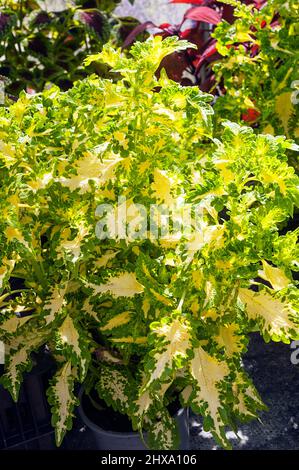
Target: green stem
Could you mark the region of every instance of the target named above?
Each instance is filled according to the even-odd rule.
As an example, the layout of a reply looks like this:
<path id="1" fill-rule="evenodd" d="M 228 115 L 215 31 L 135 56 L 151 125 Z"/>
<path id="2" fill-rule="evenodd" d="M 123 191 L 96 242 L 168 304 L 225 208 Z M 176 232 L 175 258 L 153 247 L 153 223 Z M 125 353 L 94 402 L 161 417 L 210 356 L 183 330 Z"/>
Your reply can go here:
<path id="1" fill-rule="evenodd" d="M 0 297 L 0 303 L 3 308 L 2 300 L 3 301 L 8 297 L 13 294 L 26 291 L 28 291 L 31 289 L 18 289 L 16 290 L 15 290 L 8 292 L 4 294 Z"/>
<path id="2" fill-rule="evenodd" d="M 184 302 L 186 294 L 186 289 L 185 289 L 180 300 L 178 305 L 177 310 L 181 312 L 182 310 L 182 309 Z"/>
<path id="3" fill-rule="evenodd" d="M 47 282 L 43 268 L 42 264 L 34 260 L 31 260 L 34 271 L 38 280 L 45 289 L 47 286 Z"/>

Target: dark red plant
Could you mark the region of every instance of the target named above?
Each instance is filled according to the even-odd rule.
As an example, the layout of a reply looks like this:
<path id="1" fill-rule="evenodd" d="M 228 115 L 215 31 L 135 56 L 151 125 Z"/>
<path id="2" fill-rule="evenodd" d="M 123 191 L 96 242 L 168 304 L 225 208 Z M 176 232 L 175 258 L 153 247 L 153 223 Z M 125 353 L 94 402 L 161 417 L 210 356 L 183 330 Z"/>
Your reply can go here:
<path id="1" fill-rule="evenodd" d="M 124 42 L 123 48 L 129 47 L 142 32 L 149 31 L 155 34 L 160 35 L 164 38 L 170 36 L 177 36 L 197 45 L 197 50 L 189 49 L 180 53 L 176 53 L 168 57 L 163 60 L 161 66 L 166 69 L 169 77 L 186 85 L 197 84 L 204 89 L 206 85 L 203 81 L 203 75 L 200 70 L 205 64 L 220 57 L 217 52 L 215 40 L 212 40 L 210 34 L 213 29 L 223 18 L 228 21 L 232 21 L 233 9 L 231 6 L 224 5 L 214 0 L 171 0 L 170 3 L 186 3 L 196 5 L 191 7 L 186 11 L 180 24 L 176 25 L 165 23 L 157 25 L 149 21 L 139 25 L 130 33 Z M 211 78 L 205 74 L 205 82 Z"/>
<path id="2" fill-rule="evenodd" d="M 170 0 L 169 3 L 175 3 L 192 4 L 192 7 L 186 11 L 180 24 L 174 25 L 167 23 L 157 25 L 149 21 L 139 25 L 128 35 L 123 44 L 123 48 L 129 47 L 141 32 L 148 31 L 156 35 L 160 35 L 164 38 L 171 36 L 177 36 L 181 39 L 185 39 L 197 46 L 197 49 L 188 49 L 182 52 L 173 54 L 164 58 L 157 73 L 159 73 L 161 68 L 165 68 L 169 77 L 174 80 L 179 82 L 184 85 L 198 85 L 202 91 L 206 91 L 216 93 L 225 93 L 224 89 L 215 89 L 215 79 L 210 65 L 222 57 L 217 50 L 217 41 L 210 36 L 216 26 L 220 21 L 224 20 L 230 23 L 234 23 L 234 10 L 233 6 L 224 4 L 220 1 L 212 0 Z M 248 109 L 242 116 L 243 120 L 249 123 L 254 123 L 258 118 L 258 112 L 254 109 Z M 267 0 L 242 0 L 246 4 L 253 4 L 255 9 L 261 9 L 267 2 Z M 259 51 L 259 46 L 256 44 L 243 43 L 244 47 L 248 48 L 251 57 L 255 57 Z M 261 25 L 262 28 L 266 26 L 265 20 Z M 239 44 L 228 46 L 229 47 L 238 47 Z M 273 17 L 273 22 L 277 19 Z"/>
<path id="3" fill-rule="evenodd" d="M 260 112 L 256 110 L 253 108 L 249 108 L 246 112 L 242 114 L 242 120 L 248 123 L 248 124 L 252 124 L 255 122 L 256 122 L 260 115 Z"/>
<path id="4" fill-rule="evenodd" d="M 200 22 L 205 22 L 210 24 L 217 25 L 221 20 L 221 15 L 216 11 L 209 7 L 203 6 L 198 6 L 200 7 L 195 7 L 188 9 L 184 16 L 185 21 L 187 19 L 194 20 Z"/>
<path id="5" fill-rule="evenodd" d="M 102 31 L 105 26 L 105 20 L 103 15 L 99 10 L 95 9 L 90 9 L 86 10 L 80 10 L 79 13 L 79 17 L 82 22 L 86 24 L 89 28 L 93 29 L 96 33 L 101 34 Z"/>

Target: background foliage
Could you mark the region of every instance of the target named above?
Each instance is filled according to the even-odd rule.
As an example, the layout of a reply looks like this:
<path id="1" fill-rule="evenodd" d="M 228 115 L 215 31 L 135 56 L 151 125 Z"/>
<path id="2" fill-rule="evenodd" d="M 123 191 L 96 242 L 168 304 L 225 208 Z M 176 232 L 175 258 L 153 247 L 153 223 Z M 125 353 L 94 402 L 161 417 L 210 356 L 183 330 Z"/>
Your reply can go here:
<path id="1" fill-rule="evenodd" d="M 299 139 L 299 112 L 298 101 L 299 79 L 298 65 L 299 51 L 298 43 L 299 21 L 298 2 L 291 0 L 287 2 L 280 0 L 249 0 L 245 1 L 225 0 L 218 1 L 210 0 L 174 0 L 170 3 L 186 3 L 191 5 L 178 25 L 167 23 L 155 25 L 149 21 L 140 25 L 130 34 L 125 42 L 126 47 L 145 30 L 153 31 L 163 37 L 174 36 L 193 43 L 198 47 L 168 56 L 162 63 L 171 78 L 185 85 L 197 85 L 202 90 L 215 94 L 215 106 L 218 121 L 226 118 L 239 122 L 245 122 L 252 126 L 259 132 L 284 135 L 295 139 Z"/>
<path id="2" fill-rule="evenodd" d="M 83 61 L 88 54 L 99 51 L 110 38 L 116 43 L 121 42 L 128 33 L 138 22 L 131 18 L 120 19 L 113 15 L 114 8 L 118 4 L 118 0 L 84 0 L 68 1 L 2 0 L 0 7 L 0 74 L 6 78 L 6 91 L 17 97 L 22 89 L 41 91 L 48 82 L 56 83 L 62 90 L 68 89 L 73 82 L 84 77 L 88 74 L 95 71 L 101 75 L 105 74 L 105 69 L 91 66 L 87 69 L 83 67 Z"/>

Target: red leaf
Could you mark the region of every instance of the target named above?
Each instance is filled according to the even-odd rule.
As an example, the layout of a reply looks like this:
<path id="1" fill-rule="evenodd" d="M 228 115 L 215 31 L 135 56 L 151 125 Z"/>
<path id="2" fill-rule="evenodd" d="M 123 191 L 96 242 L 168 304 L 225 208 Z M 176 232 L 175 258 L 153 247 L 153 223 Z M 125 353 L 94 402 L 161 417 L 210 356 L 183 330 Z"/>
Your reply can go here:
<path id="1" fill-rule="evenodd" d="M 211 44 L 208 46 L 202 54 L 202 56 L 205 60 L 206 59 L 217 53 L 216 42 L 216 40 L 212 40 Z"/>
<path id="2" fill-rule="evenodd" d="M 253 123 L 259 118 L 260 114 L 260 112 L 252 108 L 248 108 L 246 112 L 242 114 L 242 120 L 247 122 L 249 123 Z"/>
<path id="3" fill-rule="evenodd" d="M 194 60 L 194 65 L 196 68 L 196 72 L 198 72 L 200 68 L 204 61 L 212 57 L 218 53 L 216 46 L 216 40 L 212 40 L 207 46 L 204 51 L 198 58 L 195 62 Z"/>
<path id="4" fill-rule="evenodd" d="M 202 6 L 204 7 L 198 7 L 190 8 L 185 14 L 184 18 L 187 19 L 191 19 L 197 21 L 205 22 L 216 25 L 221 21 L 221 17 L 220 14 L 211 8 Z"/>
<path id="5" fill-rule="evenodd" d="M 267 0 L 253 0 L 254 4 L 255 2 L 255 6 L 257 9 L 261 9 L 264 4 L 265 4 Z"/>
<path id="6" fill-rule="evenodd" d="M 223 19 L 229 23 L 232 24 L 235 20 L 236 19 L 234 16 L 234 7 L 230 5 L 223 5 L 222 10 L 222 19 Z"/>
<path id="7" fill-rule="evenodd" d="M 163 23 L 159 25 L 159 28 L 162 29 L 166 29 L 172 26 L 170 23 Z"/>
<path id="8" fill-rule="evenodd" d="M 163 58 L 163 59 L 157 72 L 157 76 L 159 76 L 161 69 L 165 69 L 168 77 L 171 79 L 180 83 L 182 83 L 183 79 L 183 73 L 189 65 L 188 58 L 185 52 L 175 52 Z"/>
<path id="9" fill-rule="evenodd" d="M 140 24 L 134 28 L 131 32 L 127 37 L 124 42 L 122 48 L 123 49 L 127 47 L 133 43 L 135 39 L 140 33 L 145 31 L 150 27 L 156 27 L 156 25 L 150 21 L 147 21 L 147 22 Z"/>
<path id="10" fill-rule="evenodd" d="M 181 30 L 178 34 L 180 38 L 181 39 L 185 39 L 194 44 L 200 49 L 203 47 L 206 41 L 205 36 L 205 32 L 199 25 L 199 23 L 195 23 L 196 26 L 193 29 L 192 27 L 187 29 Z M 189 49 L 188 53 L 189 53 L 193 56 L 199 53 L 194 49 Z"/>
<path id="11" fill-rule="evenodd" d="M 258 44 L 254 44 L 251 49 L 251 57 L 255 57 L 258 54 L 259 50 L 260 49 Z"/>
<path id="12" fill-rule="evenodd" d="M 64 40 L 63 43 L 66 44 L 70 42 L 74 41 L 74 39 L 75 39 L 73 35 L 69 34 L 68 34 Z"/>
<path id="13" fill-rule="evenodd" d="M 190 29 L 187 29 L 181 32 L 180 33 L 179 35 L 180 39 L 189 39 L 191 34 L 194 30 L 189 28 Z"/>

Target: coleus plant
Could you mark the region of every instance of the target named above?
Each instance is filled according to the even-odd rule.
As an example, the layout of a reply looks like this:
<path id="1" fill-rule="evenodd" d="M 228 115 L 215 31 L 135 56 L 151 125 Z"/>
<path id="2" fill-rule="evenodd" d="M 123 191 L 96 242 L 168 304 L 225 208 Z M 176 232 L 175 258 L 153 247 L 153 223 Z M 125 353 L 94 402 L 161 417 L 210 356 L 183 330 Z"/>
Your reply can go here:
<path id="1" fill-rule="evenodd" d="M 298 34 L 299 26 L 298 17 L 299 11 L 298 2 L 293 1 L 285 2 L 278 0 L 250 0 L 241 2 L 234 0 L 211 1 L 207 0 L 173 0 L 169 3 L 189 3 L 194 5 L 185 14 L 180 25 L 163 24 L 158 26 L 151 23 L 138 26 L 128 37 L 125 46 L 129 45 L 140 31 L 150 28 L 163 37 L 176 36 L 195 44 L 198 49 L 190 49 L 179 54 L 174 54 L 166 59 L 163 65 L 173 79 L 181 83 L 198 85 L 203 91 L 209 91 L 217 97 L 215 104 L 217 110 L 216 115 L 220 118 L 246 122 L 256 128 L 260 132 L 275 134 L 282 134 L 295 139 L 299 139 L 298 114 L 299 76 L 298 69 Z"/>
<path id="2" fill-rule="evenodd" d="M 106 44 L 102 52 L 88 58 L 87 62 L 103 61 L 117 74 L 118 80 L 102 79 L 94 75 L 76 83 L 69 91 L 62 92 L 55 86 L 33 96 L 22 92 L 18 101 L 9 108 L 0 108 L 1 213 L 0 230 L 1 257 L 0 268 L 1 303 L 0 338 L 5 344 L 5 372 L 0 381 L 17 401 L 23 374 L 31 368 L 31 353 L 46 344 L 58 364 L 48 390 L 58 446 L 71 424 L 76 401 L 75 383 L 92 384 L 107 404 L 130 418 L 135 430 L 146 431 L 150 448 L 177 448 L 177 428 L 167 406 L 177 397 L 204 418 L 204 426 L 223 447 L 231 447 L 225 435 L 226 425 L 236 429 L 238 421 L 253 418 L 264 405 L 241 361 L 247 347 L 249 330 L 258 330 L 265 340 L 288 342 L 299 337 L 298 289 L 292 273 L 298 270 L 298 230 L 281 235 L 277 230 L 299 204 L 299 179 L 287 162 L 285 151 L 296 146 L 288 139 L 267 135 L 255 135 L 252 129 L 227 121 L 220 140 L 213 135 L 213 111 L 209 103 L 212 98 L 195 87 L 184 87 L 168 78 L 163 70 L 158 79 L 155 73 L 163 57 L 192 46 L 174 37 L 163 40 L 158 36 L 132 46 L 129 56 Z M 25 284 L 15 291 L 12 287 L 14 277 Z M 165 231 L 165 216 L 169 223 Z"/>
<path id="3" fill-rule="evenodd" d="M 14 0 L 2 0 L 0 7 L 0 75 L 6 78 L 5 85 L 7 93 L 17 96 L 21 90 L 34 91 L 41 91 L 48 82 L 56 84 L 65 90 L 71 86 L 74 81 L 84 77 L 89 73 L 96 71 L 100 74 L 104 74 L 104 70 L 90 66 L 89 70 L 83 67 L 83 61 L 87 54 L 98 52 L 103 44 L 113 37 L 115 43 L 122 42 L 123 34 L 127 34 L 138 22 L 127 18 L 121 19 L 112 14 L 120 0 L 57 0 L 53 1 L 31 0 L 26 1 Z"/>

